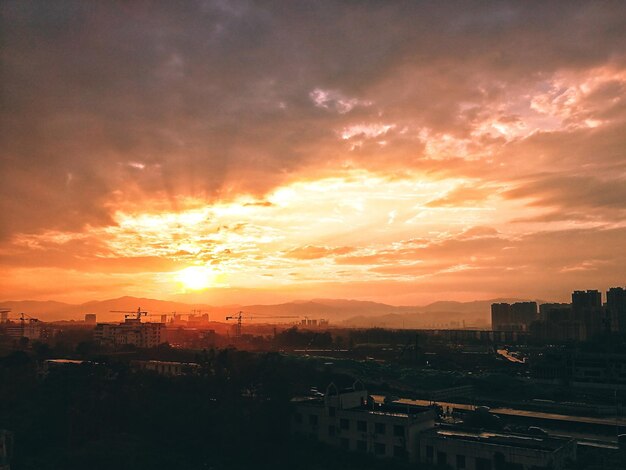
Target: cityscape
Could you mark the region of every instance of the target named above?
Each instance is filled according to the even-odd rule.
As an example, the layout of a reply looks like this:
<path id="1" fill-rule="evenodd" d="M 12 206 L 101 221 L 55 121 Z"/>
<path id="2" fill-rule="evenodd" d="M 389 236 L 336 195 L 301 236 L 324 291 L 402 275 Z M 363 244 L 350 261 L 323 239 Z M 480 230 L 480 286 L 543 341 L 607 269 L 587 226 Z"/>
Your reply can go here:
<path id="1" fill-rule="evenodd" d="M 6 0 L 0 3 L 0 374 L 0 470 L 625 470 L 626 452 L 626 3 L 618 1 L 422 0 L 355 1 L 161 0 Z"/>

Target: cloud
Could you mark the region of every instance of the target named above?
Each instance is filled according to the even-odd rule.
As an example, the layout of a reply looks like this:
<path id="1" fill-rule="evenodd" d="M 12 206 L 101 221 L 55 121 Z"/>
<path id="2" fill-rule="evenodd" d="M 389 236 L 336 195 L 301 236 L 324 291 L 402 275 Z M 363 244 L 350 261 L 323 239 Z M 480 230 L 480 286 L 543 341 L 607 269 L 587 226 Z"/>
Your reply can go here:
<path id="1" fill-rule="evenodd" d="M 352 247 L 344 247 L 332 248 L 308 245 L 292 250 L 286 254 L 287 256 L 298 259 L 304 260 L 317 259 L 334 255 L 344 255 L 354 250 Z"/>
<path id="2" fill-rule="evenodd" d="M 443 197 L 432 200 L 427 203 L 427 206 L 432 207 L 454 207 L 466 205 L 479 205 L 492 195 L 494 194 L 494 189 L 492 188 L 460 186 L 449 192 Z"/>
<path id="3" fill-rule="evenodd" d="M 269 271 L 303 269 L 299 262 L 317 260 L 323 277 L 341 265 L 355 266 L 354 282 L 392 270 L 386 263 L 400 259 L 404 272 L 421 271 L 420 257 L 435 252 L 450 259 L 444 267 L 479 265 L 465 254 L 497 250 L 513 241 L 584 224 L 591 244 L 602 239 L 606 227 L 620 228 L 625 221 L 626 135 L 626 6 L 609 2 L 549 2 L 530 6 L 519 2 L 312 3 L 231 1 L 96 3 L 69 1 L 51 2 L 2 2 L 0 19 L 3 35 L 0 100 L 0 174 L 0 244 L 6 267 L 37 264 L 37 254 L 45 253 L 50 265 L 77 269 L 98 253 L 107 258 L 127 258 L 148 271 L 193 262 L 215 263 L 237 271 L 246 261 Z M 64 245 L 20 246 L 30 235 L 42 243 L 51 232 L 75 237 Z M 197 227 L 166 216 L 204 210 L 212 216 Z M 410 251 L 402 240 L 425 238 L 429 247 Z M 484 236 L 459 235 L 476 226 L 494 227 Z M 141 221 L 163 222 L 165 229 L 139 229 Z M 284 190 L 295 191 L 296 201 L 289 201 Z M 123 225 L 124 215 L 136 223 L 130 228 Z M 548 251 L 549 239 L 536 238 Z M 603 259 L 600 253 L 579 263 Z M 464 276 L 462 270 L 439 275 Z M 355 251 L 334 252 L 350 245 Z"/>

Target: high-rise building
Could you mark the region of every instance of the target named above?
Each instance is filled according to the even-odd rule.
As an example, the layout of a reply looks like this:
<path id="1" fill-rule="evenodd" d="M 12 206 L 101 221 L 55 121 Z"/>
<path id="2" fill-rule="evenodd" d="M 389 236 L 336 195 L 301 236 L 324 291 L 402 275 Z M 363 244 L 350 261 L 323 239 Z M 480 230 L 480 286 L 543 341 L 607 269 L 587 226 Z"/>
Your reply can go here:
<path id="1" fill-rule="evenodd" d="M 586 291 L 574 291 L 572 294 L 572 310 L 573 320 L 581 323 L 582 327 L 580 340 L 589 340 L 595 337 L 606 329 L 608 329 L 608 324 L 602 304 L 601 292 L 597 290 L 588 290 Z"/>
<path id="2" fill-rule="evenodd" d="M 537 302 L 518 302 L 511 305 L 511 311 L 512 323 L 514 324 L 527 326 L 534 321 L 537 320 Z"/>
<path id="3" fill-rule="evenodd" d="M 536 302 L 518 302 L 513 304 L 503 303 L 495 303 L 491 305 L 492 323 L 492 329 L 496 331 L 527 331 L 530 324 L 537 319 L 537 306 Z"/>
<path id="4" fill-rule="evenodd" d="M 607 300 L 606 305 L 611 323 L 611 330 L 615 332 L 626 333 L 626 289 L 619 287 L 612 287 L 607 292 Z"/>
<path id="5" fill-rule="evenodd" d="M 97 322 L 97 318 L 96 314 L 92 313 L 87 313 L 84 318 L 84 322 L 88 324 L 93 324 L 94 326 Z"/>
<path id="6" fill-rule="evenodd" d="M 511 322 L 511 305 L 507 303 L 495 303 L 491 305 L 492 329 L 495 330 L 502 330 L 506 329 Z"/>
<path id="7" fill-rule="evenodd" d="M 578 309 L 589 309 L 594 308 L 601 307 L 602 303 L 601 295 L 600 291 L 596 290 L 588 290 L 586 291 L 574 291 L 572 294 L 572 307 L 575 311 Z"/>

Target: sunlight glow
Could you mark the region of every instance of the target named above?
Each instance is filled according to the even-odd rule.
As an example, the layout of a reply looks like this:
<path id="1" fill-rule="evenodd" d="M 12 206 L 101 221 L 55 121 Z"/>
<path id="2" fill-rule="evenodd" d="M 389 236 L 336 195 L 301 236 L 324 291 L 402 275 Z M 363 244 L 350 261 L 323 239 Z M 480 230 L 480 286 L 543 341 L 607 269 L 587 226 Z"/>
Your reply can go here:
<path id="1" fill-rule="evenodd" d="M 200 266 L 192 266 L 179 271 L 176 276 L 178 281 L 187 289 L 194 290 L 201 290 L 213 287 L 217 279 L 217 275 L 211 268 Z"/>

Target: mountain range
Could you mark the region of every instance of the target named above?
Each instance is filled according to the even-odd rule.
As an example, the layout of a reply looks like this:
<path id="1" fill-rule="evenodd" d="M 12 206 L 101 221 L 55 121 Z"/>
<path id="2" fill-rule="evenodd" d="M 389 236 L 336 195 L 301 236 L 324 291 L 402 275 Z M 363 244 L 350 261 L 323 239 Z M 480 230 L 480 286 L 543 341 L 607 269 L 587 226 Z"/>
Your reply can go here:
<path id="1" fill-rule="evenodd" d="M 134 311 L 139 307 L 155 316 L 168 313 L 189 313 L 195 310 L 198 313 L 208 313 L 212 321 L 221 321 L 228 315 L 243 311 L 253 318 L 290 317 L 319 319 L 324 318 L 329 320 L 334 324 L 359 327 L 382 326 L 396 328 L 438 327 L 455 321 L 461 326 L 465 320 L 467 326 L 478 326 L 490 323 L 490 305 L 495 302 L 516 302 L 524 299 L 494 299 L 468 302 L 440 301 L 422 306 L 395 306 L 376 302 L 339 299 L 316 299 L 267 305 L 239 305 L 217 306 L 202 304 L 195 304 L 125 296 L 119 298 L 75 304 L 51 301 L 0 301 L 0 307 L 12 309 L 11 317 L 17 317 L 21 312 L 44 321 L 73 320 L 82 320 L 85 313 L 95 313 L 99 321 L 114 321 L 123 318 L 123 313 L 111 311 Z"/>

